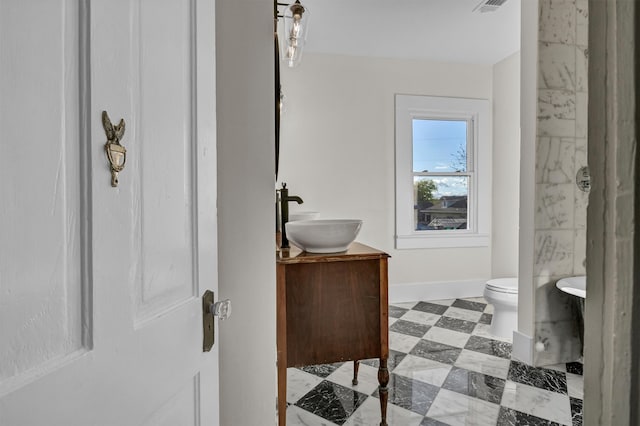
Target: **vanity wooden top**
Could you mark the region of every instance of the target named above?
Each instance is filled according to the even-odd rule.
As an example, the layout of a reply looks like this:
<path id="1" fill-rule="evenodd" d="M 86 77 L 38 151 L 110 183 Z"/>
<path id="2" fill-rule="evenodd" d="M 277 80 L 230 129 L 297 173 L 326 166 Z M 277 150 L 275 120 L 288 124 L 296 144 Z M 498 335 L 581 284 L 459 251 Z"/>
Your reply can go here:
<path id="1" fill-rule="evenodd" d="M 330 262 L 375 259 L 386 258 L 390 257 L 387 253 L 373 248 L 357 242 L 353 242 L 347 251 L 335 253 L 327 253 L 325 254 L 305 252 L 294 246 L 288 249 L 279 249 L 276 254 L 276 262 L 282 264 L 309 263 Z"/>

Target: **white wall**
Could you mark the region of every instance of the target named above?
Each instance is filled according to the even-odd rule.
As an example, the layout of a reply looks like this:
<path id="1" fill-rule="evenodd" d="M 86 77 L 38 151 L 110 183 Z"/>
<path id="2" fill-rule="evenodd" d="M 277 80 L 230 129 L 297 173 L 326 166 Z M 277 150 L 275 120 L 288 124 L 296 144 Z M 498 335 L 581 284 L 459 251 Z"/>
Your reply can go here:
<path id="1" fill-rule="evenodd" d="M 219 325 L 220 336 L 216 336 L 220 351 L 220 426 L 275 424 L 276 364 L 275 301 L 274 186 L 273 27 L 271 3 L 257 0 L 241 2 L 233 0 L 217 0 L 216 18 L 218 142 L 219 282 L 219 298 L 231 298 L 233 305 L 233 313 L 230 319 Z"/>
<path id="2" fill-rule="evenodd" d="M 521 18 L 521 120 L 520 202 L 519 219 L 519 269 L 518 273 L 519 281 L 518 304 L 518 331 L 525 336 L 525 340 L 533 338 L 534 330 L 534 322 L 535 296 L 533 280 L 534 249 L 533 245 L 534 237 L 535 161 L 536 149 L 537 92 L 538 30 L 538 0 L 522 1 Z M 514 352 L 521 360 L 532 362 L 531 342 L 526 343 L 526 347 L 520 347 L 514 337 Z"/>
<path id="3" fill-rule="evenodd" d="M 518 241 L 520 154 L 520 53 L 518 52 L 495 64 L 493 68 L 493 180 L 492 192 L 493 196 L 492 213 L 492 278 L 518 277 Z"/>
<path id="4" fill-rule="evenodd" d="M 392 256 L 389 266 L 390 284 L 484 280 L 492 275 L 491 248 L 394 250 L 394 97 L 395 93 L 492 99 L 492 67 L 483 65 L 450 64 L 405 60 L 336 56 L 320 54 L 305 54 L 300 67 L 293 69 L 283 69 L 282 85 L 286 99 L 282 125 L 280 181 L 287 182 L 291 194 L 301 196 L 306 203 L 291 209 L 319 211 L 324 218 L 361 218 L 365 222 L 358 241 L 386 251 Z M 509 165 L 510 170 L 519 159 L 515 158 Z M 506 96 L 506 86 L 500 95 Z M 501 241 L 512 237 L 501 236 Z M 513 261 L 511 252 L 508 262 Z M 504 171 L 501 176 L 512 172 Z"/>

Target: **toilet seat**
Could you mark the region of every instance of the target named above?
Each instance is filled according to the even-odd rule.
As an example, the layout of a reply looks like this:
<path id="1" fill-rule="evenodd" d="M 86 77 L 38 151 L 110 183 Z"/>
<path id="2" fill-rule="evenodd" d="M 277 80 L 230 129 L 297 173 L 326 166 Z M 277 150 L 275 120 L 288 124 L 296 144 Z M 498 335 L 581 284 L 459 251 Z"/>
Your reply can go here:
<path id="1" fill-rule="evenodd" d="M 518 280 L 515 278 L 501 278 L 499 279 L 492 279 L 486 282 L 486 289 L 493 292 L 509 294 L 518 294 Z"/>

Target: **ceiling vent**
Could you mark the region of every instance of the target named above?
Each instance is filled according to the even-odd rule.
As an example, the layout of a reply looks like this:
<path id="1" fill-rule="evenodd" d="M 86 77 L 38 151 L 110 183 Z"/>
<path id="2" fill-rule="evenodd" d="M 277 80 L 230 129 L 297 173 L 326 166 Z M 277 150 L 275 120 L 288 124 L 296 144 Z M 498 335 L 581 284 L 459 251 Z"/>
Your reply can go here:
<path id="1" fill-rule="evenodd" d="M 482 0 L 473 10 L 473 12 L 478 12 L 483 13 L 496 11 L 499 7 L 503 5 L 507 0 Z"/>

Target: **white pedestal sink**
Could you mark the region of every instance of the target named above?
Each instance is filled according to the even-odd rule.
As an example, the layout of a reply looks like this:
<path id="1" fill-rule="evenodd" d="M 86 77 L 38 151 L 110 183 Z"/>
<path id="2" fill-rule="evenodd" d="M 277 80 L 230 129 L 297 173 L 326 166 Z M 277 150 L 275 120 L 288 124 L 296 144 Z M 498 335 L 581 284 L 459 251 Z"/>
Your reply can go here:
<path id="1" fill-rule="evenodd" d="M 344 251 L 348 249 L 350 244 L 354 241 L 358 234 L 362 225 L 362 220 L 354 219 L 330 219 L 326 220 L 304 220 L 285 223 L 286 234 L 289 241 L 305 251 L 312 253 L 331 253 Z"/>

